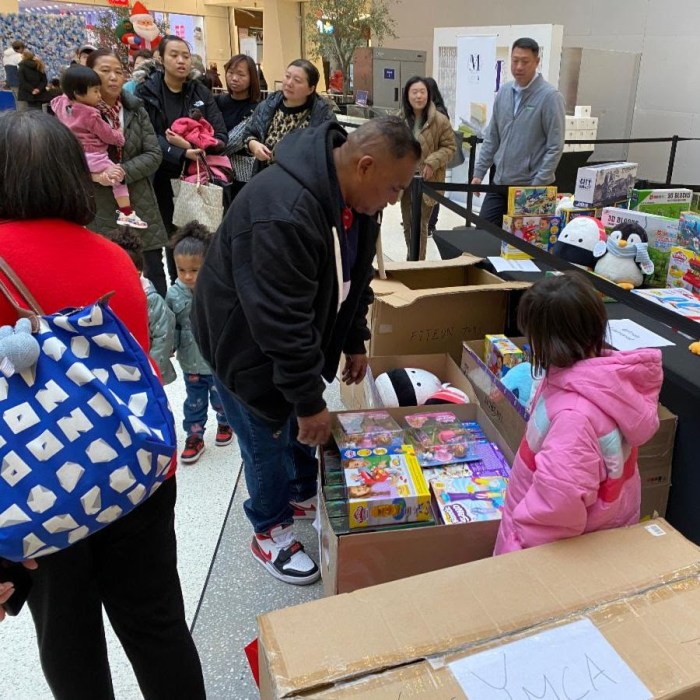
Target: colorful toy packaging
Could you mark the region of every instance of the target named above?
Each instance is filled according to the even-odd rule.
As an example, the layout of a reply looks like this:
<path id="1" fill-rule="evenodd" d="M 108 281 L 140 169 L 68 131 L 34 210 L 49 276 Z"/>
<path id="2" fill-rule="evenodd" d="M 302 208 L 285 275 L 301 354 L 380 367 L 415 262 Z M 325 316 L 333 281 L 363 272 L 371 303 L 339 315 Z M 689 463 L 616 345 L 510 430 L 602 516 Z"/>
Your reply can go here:
<path id="1" fill-rule="evenodd" d="M 578 168 L 576 187 L 574 195 L 574 206 L 584 208 L 605 206 L 627 198 L 629 191 L 634 187 L 638 164 L 627 162 L 620 162 Z"/>
<path id="2" fill-rule="evenodd" d="M 544 215 L 538 216 L 504 215 L 503 220 L 503 229 L 529 243 L 547 251 L 557 240 L 561 227 L 561 218 L 557 216 Z"/>
<path id="3" fill-rule="evenodd" d="M 674 288 L 672 289 L 637 289 L 632 292 L 669 309 L 681 315 L 696 321 L 700 321 L 700 298 L 691 292 L 684 288 Z M 697 266 L 700 268 L 700 259 Z"/>
<path id="4" fill-rule="evenodd" d="M 555 214 L 557 202 L 557 187 L 510 187 L 508 199 L 508 214 L 512 216 L 516 215 L 525 216 L 546 216 Z"/>
<path id="5" fill-rule="evenodd" d="M 700 215 L 692 212 L 683 212 L 680 216 L 677 244 L 680 247 L 686 248 L 696 253 L 700 253 Z"/>
<path id="6" fill-rule="evenodd" d="M 629 196 L 629 209 L 676 219 L 680 217 L 681 213 L 688 210 L 691 204 L 693 194 L 692 190 L 684 188 L 677 188 L 673 189 L 632 189 Z"/>
<path id="7" fill-rule="evenodd" d="M 338 447 L 342 461 L 358 457 L 365 457 L 375 454 L 381 455 L 386 454 L 399 453 L 404 442 L 402 429 L 387 411 L 364 411 L 366 412 L 343 413 L 337 415 L 336 420 L 332 433 Z"/>
<path id="8" fill-rule="evenodd" d="M 478 459 L 469 432 L 456 417 L 454 413 L 447 411 L 410 414 L 403 418 L 407 426 L 406 436 L 408 441 L 412 444 L 421 467 L 429 467 Z"/>
<path id="9" fill-rule="evenodd" d="M 696 283 L 700 282 L 698 278 L 698 273 L 700 273 L 700 252 L 696 252 L 685 248 L 675 247 L 671 251 L 667 282 L 667 287 L 686 289 L 693 293 L 700 293 L 700 287 Z"/>
<path id="10" fill-rule="evenodd" d="M 424 476 L 428 480 L 450 477 L 502 477 L 506 479 L 510 477 L 510 467 L 499 447 L 485 439 L 476 443 L 474 449 L 478 457 L 477 461 L 467 463 L 453 464 L 423 469 Z"/>
<path id="11" fill-rule="evenodd" d="M 485 335 L 484 353 L 485 363 L 488 368 L 494 375 L 500 379 L 506 375 L 509 369 L 526 360 L 526 356 L 522 349 L 504 335 Z"/>
<path id="12" fill-rule="evenodd" d="M 430 484 L 440 516 L 445 524 L 456 524 L 500 519 L 504 503 L 508 479 L 500 476 L 480 477 L 458 476 L 446 476 L 446 477 L 431 479 Z"/>
<path id="13" fill-rule="evenodd" d="M 354 529 L 413 522 L 429 521 L 432 517 L 430 491 L 415 455 L 411 454 L 398 454 L 364 460 L 355 460 L 355 464 L 342 470 L 344 484 L 326 484 L 324 491 L 329 516 L 333 518 L 347 518 L 350 529 Z"/>

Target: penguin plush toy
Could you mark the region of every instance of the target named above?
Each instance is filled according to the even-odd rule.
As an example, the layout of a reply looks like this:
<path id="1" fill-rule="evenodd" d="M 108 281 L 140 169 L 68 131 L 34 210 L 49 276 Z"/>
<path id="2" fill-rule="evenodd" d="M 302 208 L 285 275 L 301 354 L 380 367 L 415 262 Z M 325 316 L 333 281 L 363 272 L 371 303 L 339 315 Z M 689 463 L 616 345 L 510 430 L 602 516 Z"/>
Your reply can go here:
<path id="1" fill-rule="evenodd" d="M 654 271 L 654 265 L 649 255 L 647 234 L 641 226 L 635 223 L 624 223 L 617 227 L 610 235 L 605 245 L 595 246 L 594 255 L 599 258 L 594 268 L 594 272 L 628 290 L 641 286 L 644 280 L 644 275 L 651 275 Z"/>
<path id="2" fill-rule="evenodd" d="M 573 264 L 591 269 L 596 265 L 596 258 L 593 253 L 595 246 L 601 243 L 604 247 L 606 240 L 605 230 L 600 220 L 590 217 L 581 216 L 573 219 L 565 226 L 559 235 L 556 243 L 552 246 L 551 253 L 556 256 Z"/>

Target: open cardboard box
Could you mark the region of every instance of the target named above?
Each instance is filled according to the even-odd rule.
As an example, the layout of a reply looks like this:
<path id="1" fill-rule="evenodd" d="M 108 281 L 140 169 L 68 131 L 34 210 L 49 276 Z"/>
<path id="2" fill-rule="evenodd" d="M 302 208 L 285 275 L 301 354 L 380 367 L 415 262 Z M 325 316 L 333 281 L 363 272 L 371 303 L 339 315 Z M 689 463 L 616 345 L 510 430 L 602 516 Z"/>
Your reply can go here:
<path id="1" fill-rule="evenodd" d="M 408 354 L 449 353 L 456 362 L 460 361 L 462 340 L 482 338 L 489 333 L 502 333 L 506 325 L 509 295 L 510 291 L 527 289 L 529 283 L 506 281 L 476 266 L 482 259 L 466 254 L 459 257 L 447 260 L 386 264 L 387 279 L 376 279 L 372 282 L 375 298 L 370 314 L 370 326 L 372 334 L 369 350 L 370 355 L 379 356 Z"/>
<path id="2" fill-rule="evenodd" d="M 482 407 L 508 443 L 512 451 L 516 453 L 524 432 L 529 415 L 516 398 L 486 366 L 483 361 L 484 341 L 464 341 L 461 368 L 474 388 Z M 652 439 L 639 448 L 638 462 L 642 483 L 642 517 L 653 515 L 655 511 L 660 515 L 664 515 L 670 487 L 673 451 L 677 421 L 677 417 L 666 408 L 659 403 L 658 409 L 659 421 L 659 429 Z M 525 342 L 525 338 L 513 338 L 514 342 L 520 346 Z M 666 497 L 662 498 L 660 486 L 666 488 Z M 654 488 L 653 495 L 644 491 Z M 647 510 L 651 505 L 655 505 L 655 510 Z"/>
<path id="3" fill-rule="evenodd" d="M 319 491 L 320 531 L 320 564 L 325 595 L 350 592 L 357 589 L 491 556 L 493 551 L 500 521 L 496 520 L 452 525 L 435 525 L 393 530 L 356 531 L 346 534 L 337 534 L 331 526 L 321 489 Z M 490 420 L 477 404 L 448 406 L 462 421 L 477 420 L 488 438 L 499 446 L 508 462 L 512 464 L 513 454 Z M 386 410 L 395 418 L 426 410 L 424 406 Z"/>
<path id="4" fill-rule="evenodd" d="M 507 687 L 483 698 L 622 698 L 628 684 L 599 658 L 600 645 L 610 645 L 613 658 L 624 663 L 649 692 L 634 697 L 695 700 L 700 697 L 700 549 L 660 519 L 628 528 L 609 530 L 401 580 L 268 613 L 258 618 L 262 699 L 301 697 L 380 700 L 463 700 L 469 697 L 450 663 L 471 657 L 489 648 L 498 648 L 493 687 Z M 514 665 L 512 641 L 525 640 L 529 650 L 547 642 L 554 630 L 566 632 L 576 622 L 590 628 L 595 643 L 573 641 L 540 654 L 525 654 L 520 666 Z M 553 692 L 543 692 L 545 674 Z M 502 667 L 507 660 L 509 673 L 505 678 Z M 535 680 L 527 681 L 522 674 L 529 672 Z M 574 663 L 566 661 L 574 653 Z"/>
<path id="5" fill-rule="evenodd" d="M 455 361 L 446 353 L 439 354 L 385 356 L 369 357 L 367 374 L 364 380 L 359 384 L 347 385 L 340 381 L 340 392 L 341 398 L 348 409 L 360 410 L 370 408 L 382 408 L 383 404 L 376 388 L 375 380 L 380 374 L 396 368 L 414 368 L 426 370 L 434 374 L 444 383 L 448 383 L 464 392 L 472 403 L 477 403 L 478 399 L 471 384 Z"/>

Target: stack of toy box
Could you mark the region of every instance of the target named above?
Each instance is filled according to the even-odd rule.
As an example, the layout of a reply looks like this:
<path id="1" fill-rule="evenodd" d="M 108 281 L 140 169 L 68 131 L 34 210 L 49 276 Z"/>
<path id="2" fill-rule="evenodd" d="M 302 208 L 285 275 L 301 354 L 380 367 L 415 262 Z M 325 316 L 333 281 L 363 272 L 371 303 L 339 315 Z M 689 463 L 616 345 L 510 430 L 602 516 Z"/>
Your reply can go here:
<path id="1" fill-rule="evenodd" d="M 598 124 L 598 118 L 591 116 L 591 106 L 575 106 L 574 116 L 565 116 L 565 141 L 579 141 L 579 143 L 571 144 L 565 144 L 564 148 L 564 152 L 576 152 L 593 151 L 595 147 L 593 143 L 586 143 L 585 140 L 594 141 L 597 139 Z"/>
<path id="2" fill-rule="evenodd" d="M 503 218 L 503 229 L 529 243 L 546 251 L 556 242 L 561 226 L 561 219 L 555 215 L 557 202 L 557 187 L 509 187 L 508 212 Z M 501 256 L 507 259 L 530 259 L 528 255 L 517 248 L 502 242 L 501 249 Z"/>

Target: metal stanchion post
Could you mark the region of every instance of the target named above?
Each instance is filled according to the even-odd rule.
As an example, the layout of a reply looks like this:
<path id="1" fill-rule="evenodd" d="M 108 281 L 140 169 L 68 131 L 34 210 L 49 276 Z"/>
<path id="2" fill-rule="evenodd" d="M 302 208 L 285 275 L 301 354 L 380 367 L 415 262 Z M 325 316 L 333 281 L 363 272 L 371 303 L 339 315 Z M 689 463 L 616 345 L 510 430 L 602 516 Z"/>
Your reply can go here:
<path id="1" fill-rule="evenodd" d="M 673 173 L 677 151 L 679 139 L 678 135 L 674 135 L 673 137 L 670 154 L 667 173 L 666 182 L 667 186 L 671 185 L 673 177 Z"/>
<path id="2" fill-rule="evenodd" d="M 471 135 L 468 140 L 470 145 L 468 173 L 467 183 L 470 184 L 474 176 L 474 172 L 476 161 L 476 148 L 478 141 L 477 136 Z M 465 218 L 465 222 L 467 227 L 471 226 L 471 220 L 473 205 L 473 192 L 469 191 L 467 194 L 467 199 L 466 206 L 467 214 Z"/>
<path id="3" fill-rule="evenodd" d="M 422 179 L 420 175 L 415 175 L 411 185 L 411 194 L 412 198 L 411 207 L 411 232 L 408 259 L 412 261 L 417 261 L 419 257 L 420 247 L 421 226 L 422 204 L 422 189 L 421 185 Z"/>

